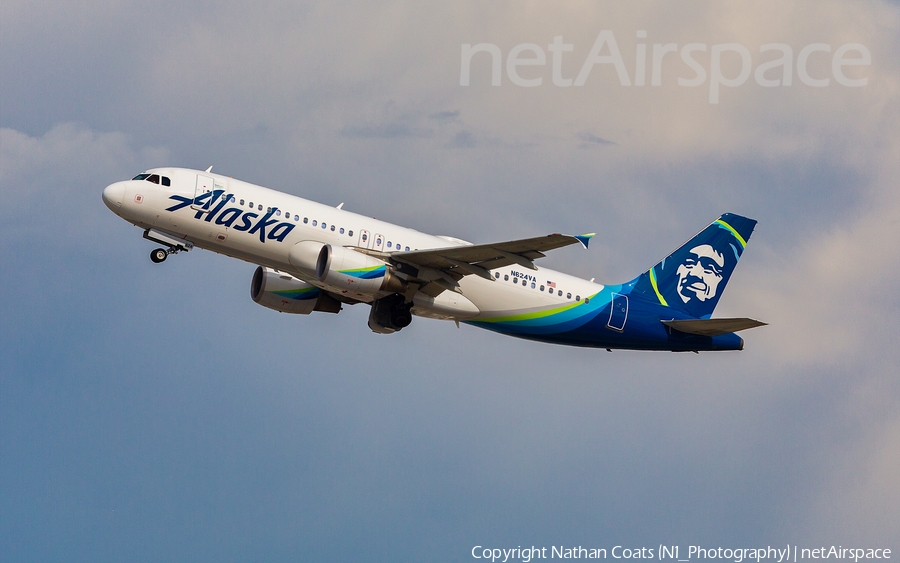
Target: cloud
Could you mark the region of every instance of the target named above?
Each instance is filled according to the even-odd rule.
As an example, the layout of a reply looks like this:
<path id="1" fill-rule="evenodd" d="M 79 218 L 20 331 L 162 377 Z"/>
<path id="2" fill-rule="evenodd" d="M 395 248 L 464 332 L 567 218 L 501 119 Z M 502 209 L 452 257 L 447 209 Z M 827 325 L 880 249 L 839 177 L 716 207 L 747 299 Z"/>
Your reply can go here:
<path id="1" fill-rule="evenodd" d="M 80 124 L 63 122 L 37 138 L 9 128 L 0 128 L 0 194 L 6 202 L 2 210 L 2 221 L 9 226 L 10 243 L 22 243 L 26 238 L 54 236 L 45 226 L 52 223 L 54 230 L 67 232 L 67 237 L 81 237 L 85 240 L 99 235 L 96 219 L 98 215 L 107 211 L 100 201 L 100 193 L 105 186 L 151 167 L 163 165 L 171 159 L 167 148 L 148 147 L 137 150 L 130 147 L 128 136 L 120 132 L 96 132 Z"/>
<path id="2" fill-rule="evenodd" d="M 458 109 L 453 111 L 443 111 L 434 113 L 429 115 L 429 118 L 441 121 L 456 121 L 459 117 L 460 113 Z"/>
<path id="3" fill-rule="evenodd" d="M 357 137 L 365 139 L 371 139 L 375 138 L 386 139 L 409 138 L 428 138 L 433 136 L 433 131 L 429 129 L 419 128 L 400 123 L 392 123 L 388 124 L 357 126 L 346 127 L 341 130 L 342 135 L 350 137 Z"/>
<path id="4" fill-rule="evenodd" d="M 900 111 L 900 13 L 895 2 L 826 0 L 813 5 L 631 2 L 626 5 L 466 2 L 435 6 L 400 2 L 225 5 L 104 3 L 66 6 L 12 1 L 1 5 L 5 47 L 0 52 L 0 186 L 4 265 L 0 381 L 0 517 L 10 558 L 118 560 L 148 558 L 351 559 L 366 545 L 371 561 L 467 557 L 473 543 L 676 543 L 688 538 L 750 546 L 776 540 L 890 544 L 897 526 L 897 384 L 897 240 L 900 233 Z M 199 250 L 151 265 L 140 232 L 107 212 L 99 197 L 103 187 L 155 165 L 210 166 L 225 174 L 425 231 L 485 242 L 557 232 L 598 232 L 590 250 L 559 249 L 538 264 L 616 283 L 637 275 L 726 210 L 752 216 L 760 222 L 715 316 L 751 316 L 771 324 L 745 333 L 745 351 L 726 355 L 610 353 L 532 343 L 425 319 L 390 337 L 368 333 L 365 306 L 301 318 L 261 309 L 246 297 L 254 265 Z M 664 54 L 660 85 L 622 87 L 611 65 L 596 65 L 583 87 L 553 86 L 551 43 L 563 35 L 562 78 L 575 78 L 601 30 L 612 29 L 632 79 L 639 44 L 646 44 L 650 73 L 654 45 L 740 43 L 761 63 L 760 46 L 783 41 L 797 52 L 809 43 L 864 43 L 872 53 L 872 66 L 846 69 L 870 78 L 867 87 L 723 87 L 718 104 L 709 104 L 709 88 L 678 86 L 686 67 L 677 52 Z M 503 55 L 502 86 L 491 86 L 489 57 L 473 59 L 471 87 L 459 86 L 461 44 L 495 43 Z M 516 87 L 507 77 L 506 56 L 521 42 L 541 46 L 548 64 L 517 67 L 522 78 L 544 78 L 539 88 Z M 809 58 L 815 77 L 832 72 L 825 54 Z M 709 69 L 710 50 L 695 58 Z"/>
<path id="5" fill-rule="evenodd" d="M 605 139 L 595 135 L 588 133 L 582 133 L 577 136 L 583 141 L 579 146 L 582 148 L 586 148 L 590 147 L 594 145 L 618 145 L 619 143 Z"/>

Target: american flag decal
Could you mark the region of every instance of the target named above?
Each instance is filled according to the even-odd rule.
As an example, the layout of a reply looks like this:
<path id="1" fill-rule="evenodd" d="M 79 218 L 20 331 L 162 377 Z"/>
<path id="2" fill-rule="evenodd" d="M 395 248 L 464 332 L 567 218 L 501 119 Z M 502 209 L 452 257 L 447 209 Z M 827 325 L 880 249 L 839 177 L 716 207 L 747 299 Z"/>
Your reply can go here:
<path id="1" fill-rule="evenodd" d="M 551 288 L 555 288 L 556 286 L 555 282 L 549 281 L 547 281 L 547 286 Z"/>

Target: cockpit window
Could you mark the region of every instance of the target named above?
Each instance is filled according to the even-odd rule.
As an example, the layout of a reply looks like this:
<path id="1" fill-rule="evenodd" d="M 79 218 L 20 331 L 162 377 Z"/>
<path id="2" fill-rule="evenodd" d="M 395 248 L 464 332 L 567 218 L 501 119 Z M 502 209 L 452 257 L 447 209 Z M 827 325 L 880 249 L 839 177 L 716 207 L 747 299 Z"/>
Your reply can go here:
<path id="1" fill-rule="evenodd" d="M 170 178 L 156 174 L 144 173 L 136 176 L 131 180 L 138 180 L 136 181 L 144 180 L 165 186 L 170 186 L 171 184 Z"/>

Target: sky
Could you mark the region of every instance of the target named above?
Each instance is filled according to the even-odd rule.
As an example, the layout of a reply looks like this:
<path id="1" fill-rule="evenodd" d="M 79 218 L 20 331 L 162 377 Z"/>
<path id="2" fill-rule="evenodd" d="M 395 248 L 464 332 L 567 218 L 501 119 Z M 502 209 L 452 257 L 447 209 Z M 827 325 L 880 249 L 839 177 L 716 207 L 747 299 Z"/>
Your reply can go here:
<path id="1" fill-rule="evenodd" d="M 900 353 L 898 349 L 900 252 L 900 4 L 885 0 L 630 2 L 253 2 L 5 2 L 0 5 L 0 291 L 0 550 L 7 561 L 469 561 L 474 547 L 682 547 L 843 546 L 900 550 Z M 423 231 L 483 243 L 560 232 L 597 232 L 590 249 L 557 249 L 538 265 L 617 284 L 641 273 L 725 211 L 760 221 L 714 316 L 758 318 L 770 325 L 745 332 L 743 352 L 690 354 L 587 350 L 525 341 L 424 318 L 392 336 L 371 333 L 366 306 L 347 307 L 338 315 L 287 316 L 255 305 L 247 295 L 255 265 L 198 250 L 152 265 L 141 232 L 109 212 L 99 197 L 104 186 L 157 166 L 210 167 L 219 173 Z M 464 76 L 465 47 L 484 44 L 500 53 L 499 86 L 487 51 L 475 53 Z M 759 68 L 782 55 L 772 44 L 786 45 L 788 65 Z M 618 70 L 605 37 L 612 37 L 626 78 Z"/>

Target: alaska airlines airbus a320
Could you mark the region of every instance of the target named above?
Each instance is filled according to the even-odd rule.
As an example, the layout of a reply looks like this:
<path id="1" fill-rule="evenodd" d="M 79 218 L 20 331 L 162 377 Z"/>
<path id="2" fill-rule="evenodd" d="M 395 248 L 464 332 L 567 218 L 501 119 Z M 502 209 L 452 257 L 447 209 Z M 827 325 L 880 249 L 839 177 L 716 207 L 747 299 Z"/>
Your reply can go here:
<path id="1" fill-rule="evenodd" d="M 415 316 L 461 322 L 517 337 L 552 343 L 612 349 L 687 351 L 742 350 L 744 341 L 734 332 L 764 324 L 747 318 L 710 318 L 757 222 L 731 213 L 724 214 L 658 264 L 628 282 L 604 286 L 533 264 L 551 250 L 577 243 L 587 248 L 591 235 L 578 236 L 555 234 L 520 240 L 477 245 L 452 237 L 426 234 L 337 208 L 212 173 L 178 168 L 158 168 L 104 188 L 102 200 L 117 215 L 144 230 L 143 237 L 162 246 L 149 254 L 153 262 L 162 263 L 169 255 L 199 247 L 258 265 L 251 282 L 251 298 L 258 304 L 285 313 L 339 312 L 344 304 L 370 304 L 369 326 L 376 333 L 389 334 L 407 327 Z"/>

